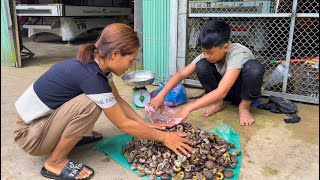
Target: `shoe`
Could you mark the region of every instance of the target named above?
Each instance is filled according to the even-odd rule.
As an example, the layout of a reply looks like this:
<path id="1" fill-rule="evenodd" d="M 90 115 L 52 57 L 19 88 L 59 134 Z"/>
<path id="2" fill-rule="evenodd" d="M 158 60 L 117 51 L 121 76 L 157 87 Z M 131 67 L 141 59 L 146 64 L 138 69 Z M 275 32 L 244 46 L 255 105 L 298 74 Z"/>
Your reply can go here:
<path id="1" fill-rule="evenodd" d="M 82 170 L 85 167 L 92 171 L 92 173 L 89 177 L 81 179 L 79 180 L 87 180 L 92 178 L 94 174 L 94 170 L 88 166 L 82 164 L 74 161 L 72 160 L 70 160 L 64 167 L 59 175 L 58 175 L 47 170 L 43 167 L 40 172 L 42 176 L 52 179 L 59 180 L 74 180 Z"/>

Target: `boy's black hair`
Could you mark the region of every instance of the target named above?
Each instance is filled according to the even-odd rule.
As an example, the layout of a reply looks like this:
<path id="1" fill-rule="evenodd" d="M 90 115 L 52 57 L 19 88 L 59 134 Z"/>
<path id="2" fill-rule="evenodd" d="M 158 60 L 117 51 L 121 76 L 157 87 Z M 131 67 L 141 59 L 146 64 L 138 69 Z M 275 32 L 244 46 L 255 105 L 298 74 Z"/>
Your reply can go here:
<path id="1" fill-rule="evenodd" d="M 226 43 L 228 43 L 230 36 L 231 30 L 229 25 L 224 21 L 216 19 L 214 19 L 209 21 L 202 27 L 198 39 L 198 45 L 201 47 L 199 48 L 210 49 L 213 47 L 218 47 Z"/>

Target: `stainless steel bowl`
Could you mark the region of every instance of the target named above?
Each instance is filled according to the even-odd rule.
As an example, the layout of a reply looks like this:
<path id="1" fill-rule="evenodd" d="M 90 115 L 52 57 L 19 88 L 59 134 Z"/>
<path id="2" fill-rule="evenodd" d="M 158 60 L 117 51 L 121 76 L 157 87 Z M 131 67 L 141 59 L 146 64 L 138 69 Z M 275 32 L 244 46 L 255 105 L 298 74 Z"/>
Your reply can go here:
<path id="1" fill-rule="evenodd" d="M 131 72 L 122 76 L 121 79 L 124 81 L 126 85 L 133 87 L 143 87 L 147 85 L 151 85 L 154 81 L 156 76 L 156 74 L 152 72 L 144 70 L 139 70 L 137 71 Z"/>

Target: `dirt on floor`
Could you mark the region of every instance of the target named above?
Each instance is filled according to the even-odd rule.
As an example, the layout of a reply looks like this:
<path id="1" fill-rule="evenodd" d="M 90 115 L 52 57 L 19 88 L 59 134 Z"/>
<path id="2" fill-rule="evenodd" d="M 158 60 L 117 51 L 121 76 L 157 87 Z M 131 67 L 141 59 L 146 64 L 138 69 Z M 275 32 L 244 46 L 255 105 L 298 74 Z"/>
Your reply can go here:
<path id="1" fill-rule="evenodd" d="M 240 126 L 237 113 L 237 107 L 230 104 L 223 110 L 210 117 L 206 118 L 202 116 L 202 109 L 192 112 L 189 118 L 188 122 L 203 129 L 208 130 L 214 129 L 220 123 L 224 123 L 230 125 L 233 129 L 239 133 L 243 157 L 240 172 L 240 180 L 254 179 L 265 180 L 273 179 L 278 180 L 294 180 L 298 179 L 309 180 L 314 180 L 319 179 L 319 105 L 308 104 L 296 102 L 299 110 L 298 114 L 301 118 L 301 122 L 294 124 L 287 124 L 282 120 L 287 117 L 282 114 L 277 114 L 262 110 L 253 107 L 251 111 L 255 119 L 255 123 L 250 126 Z M 15 144 L 13 137 L 13 131 L 16 119 L 16 112 L 14 106 L 15 102 L 27 87 L 54 64 L 60 61 L 68 59 L 74 56 L 78 47 L 82 42 L 77 41 L 72 44 L 62 43 L 59 39 L 49 40 L 39 40 L 35 42 L 25 39 L 24 45 L 37 54 L 31 59 L 23 60 L 23 68 L 7 67 L 1 66 L 1 179 L 47 179 L 40 175 L 40 171 L 47 156 L 34 157 L 27 154 Z M 74 149 L 70 154 L 70 158 L 88 165 L 94 169 L 96 173 L 93 179 L 122 180 L 141 179 L 118 164 L 106 155 L 92 149 L 92 145 L 85 145 Z M 94 129 L 102 133 L 105 138 L 121 133 L 103 114 L 99 118 Z M 130 103 L 132 101 L 131 88 L 125 85 L 119 77 L 114 76 L 114 80 L 121 96 Z M 187 92 L 189 97 L 201 94 L 202 90 L 193 88 L 187 88 Z M 157 86 L 147 86 L 149 91 L 158 88 Z M 144 113 L 141 108 L 136 111 L 143 117 Z M 266 102 L 267 98 L 263 98 L 261 102 Z M 182 106 L 175 108 L 179 110 Z"/>

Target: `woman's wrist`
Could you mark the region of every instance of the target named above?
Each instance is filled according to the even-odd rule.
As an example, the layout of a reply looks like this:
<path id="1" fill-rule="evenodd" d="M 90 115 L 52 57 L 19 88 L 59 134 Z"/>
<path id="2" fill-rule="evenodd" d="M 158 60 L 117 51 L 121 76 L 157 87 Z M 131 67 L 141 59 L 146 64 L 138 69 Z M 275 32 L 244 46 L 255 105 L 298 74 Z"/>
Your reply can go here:
<path id="1" fill-rule="evenodd" d="M 164 143 L 165 143 L 165 142 L 167 138 L 168 133 L 166 132 L 161 131 L 161 133 L 164 133 L 161 135 L 160 136 L 159 142 Z"/>

